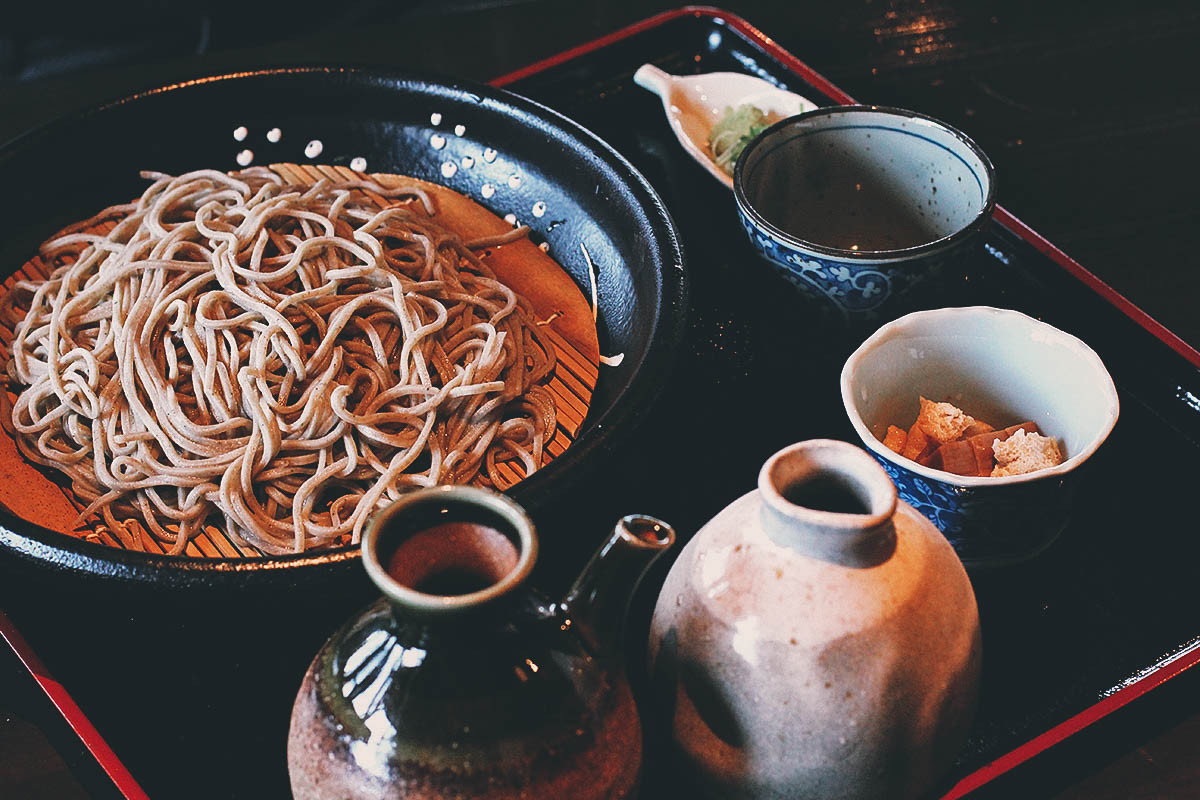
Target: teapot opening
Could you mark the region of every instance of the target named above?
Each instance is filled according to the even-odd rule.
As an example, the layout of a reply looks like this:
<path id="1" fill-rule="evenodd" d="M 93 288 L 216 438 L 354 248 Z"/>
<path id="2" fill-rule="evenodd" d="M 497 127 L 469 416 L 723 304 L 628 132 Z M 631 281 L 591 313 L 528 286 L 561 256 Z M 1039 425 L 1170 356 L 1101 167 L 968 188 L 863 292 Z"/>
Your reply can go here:
<path id="1" fill-rule="evenodd" d="M 620 520 L 620 525 L 634 538 L 647 545 L 660 548 L 670 544 L 674 540 L 673 528 L 660 520 L 650 516 L 634 514 L 626 516 Z"/>
<path id="2" fill-rule="evenodd" d="M 500 494 L 470 487 L 455 486 L 416 491 L 400 498 L 373 519 L 363 539 L 364 564 L 373 581 L 393 602 L 411 610 L 446 612 L 487 603 L 513 590 L 526 579 L 536 559 L 537 546 L 532 524 L 519 506 Z"/>
<path id="3" fill-rule="evenodd" d="M 446 522 L 413 532 L 398 543 L 386 562 L 387 573 L 399 583 L 422 593 L 436 595 L 461 595 L 480 591 L 504 579 L 517 565 L 519 558 L 517 546 L 508 536 L 490 525 L 474 522 Z"/>

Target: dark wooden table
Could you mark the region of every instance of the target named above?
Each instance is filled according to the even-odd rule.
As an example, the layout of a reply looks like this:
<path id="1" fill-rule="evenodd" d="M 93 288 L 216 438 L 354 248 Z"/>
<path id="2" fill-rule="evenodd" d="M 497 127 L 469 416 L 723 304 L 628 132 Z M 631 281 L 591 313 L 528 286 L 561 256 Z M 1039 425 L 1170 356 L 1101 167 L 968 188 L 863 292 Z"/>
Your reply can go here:
<path id="1" fill-rule="evenodd" d="M 1193 346 L 1200 347 L 1200 260 L 1194 240 L 1200 218 L 1195 188 L 1200 184 L 1200 94 L 1195 43 L 1200 37 L 1200 7 L 1192 2 L 951 2 L 947 0 L 814 0 L 808 3 L 730 0 L 723 7 L 747 19 L 861 101 L 912 108 L 947 121 L 976 138 L 997 165 L 1000 203 Z M 243 67 L 302 62 L 348 63 L 428 70 L 484 81 L 672 6 L 623 0 L 451 0 L 447 2 L 318 4 L 297 0 L 281 20 L 277 4 L 241 2 L 220 10 L 168 8 L 166 3 L 132 3 L 121 12 L 72 3 L 26 8 L 0 26 L 0 141 L 74 108 L 155 83 Z M 1186 674 L 1033 762 L 984 795 L 1077 798 L 1200 797 L 1200 678 Z M 116 796 L 4 647 L 0 649 L 0 798 L 107 798 Z"/>

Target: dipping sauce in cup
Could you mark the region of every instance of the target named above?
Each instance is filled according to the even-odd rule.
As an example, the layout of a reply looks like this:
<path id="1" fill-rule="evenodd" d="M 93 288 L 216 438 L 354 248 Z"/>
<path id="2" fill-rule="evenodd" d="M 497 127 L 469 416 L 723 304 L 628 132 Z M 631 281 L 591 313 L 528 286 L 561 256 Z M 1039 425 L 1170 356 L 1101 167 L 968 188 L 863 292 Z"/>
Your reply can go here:
<path id="1" fill-rule="evenodd" d="M 836 106 L 805 113 L 777 122 L 751 142 L 738 160 L 733 179 L 735 196 L 742 223 L 755 247 L 802 291 L 833 305 L 846 315 L 876 314 L 911 297 L 915 289 L 975 252 L 994 207 L 994 169 L 984 152 L 963 133 L 930 117 L 906 110 L 869 106 Z"/>

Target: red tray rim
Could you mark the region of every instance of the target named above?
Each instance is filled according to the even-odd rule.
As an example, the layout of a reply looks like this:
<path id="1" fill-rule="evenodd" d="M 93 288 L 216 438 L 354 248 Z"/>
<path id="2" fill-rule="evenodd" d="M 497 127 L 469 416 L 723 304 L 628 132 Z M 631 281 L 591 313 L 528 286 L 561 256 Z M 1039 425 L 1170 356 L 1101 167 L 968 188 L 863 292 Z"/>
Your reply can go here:
<path id="1" fill-rule="evenodd" d="M 1189 669 L 1200 662 L 1200 638 L 1145 670 L 1141 676 L 1122 685 L 1096 703 L 965 776 L 942 796 L 942 800 L 956 800 L 1011 770 Z M 718 21 L 747 37 L 794 73 L 838 103 L 854 104 L 853 98 L 743 18 L 719 8 L 707 6 L 686 6 L 660 13 L 488 81 L 491 86 L 502 87 L 681 17 L 709 18 Z M 146 793 L 62 684 L 55 680 L 9 618 L 0 609 L 0 634 L 109 778 L 128 800 L 150 800 Z M 1200 368 L 1200 352 L 998 204 L 993 219 L 1056 263 L 1196 367 Z"/>
<path id="2" fill-rule="evenodd" d="M 1092 705 L 963 777 L 942 796 L 942 800 L 951 800 L 962 797 L 1068 738 L 1200 662 L 1200 642 L 1200 638 L 1145 670 L 1137 679 L 1127 682 Z M 711 18 L 742 34 L 808 83 L 838 103 L 853 104 L 856 100 L 744 19 L 720 8 L 707 6 L 685 6 L 652 16 L 604 36 L 536 62 L 490 81 L 491 85 L 503 87 L 557 65 L 681 17 Z M 1200 368 L 1200 352 L 1194 348 L 1008 211 L 997 204 L 994 214 L 994 220 L 1031 245 L 1192 364 Z"/>
<path id="3" fill-rule="evenodd" d="M 801 78 L 840 104 L 856 104 L 853 98 L 743 18 L 719 8 L 707 6 L 686 6 L 657 14 L 598 38 L 538 61 L 489 81 L 490 85 L 503 87 L 547 69 L 681 17 L 709 18 L 719 21 L 747 37 Z M 1001 206 L 996 205 L 994 216 L 996 221 L 1029 243 L 1194 365 L 1200 368 L 1200 353 L 1152 317 Z"/>
<path id="4" fill-rule="evenodd" d="M 124 764 L 76 703 L 66 688 L 53 677 L 7 615 L 0 608 L 0 636 L 9 646 L 58 712 L 65 720 L 103 771 L 127 800 L 149 800 L 148 796 Z"/>

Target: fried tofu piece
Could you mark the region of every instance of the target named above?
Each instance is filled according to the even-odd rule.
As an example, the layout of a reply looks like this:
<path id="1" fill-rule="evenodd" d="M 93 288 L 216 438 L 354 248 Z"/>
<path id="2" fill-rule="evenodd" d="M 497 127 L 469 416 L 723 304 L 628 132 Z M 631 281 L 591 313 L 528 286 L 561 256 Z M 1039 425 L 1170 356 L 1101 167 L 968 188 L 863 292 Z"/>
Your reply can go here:
<path id="1" fill-rule="evenodd" d="M 930 401 L 921 395 L 920 399 L 920 411 L 917 418 L 916 425 L 925 435 L 941 444 L 961 438 L 966 430 L 976 422 L 972 417 L 950 403 Z"/>
<path id="2" fill-rule="evenodd" d="M 1035 423 L 1029 421 L 997 431 L 993 429 L 941 445 L 931 460 L 929 466 L 959 475 L 979 477 L 993 476 L 994 463 L 993 447 L 996 442 L 1005 440 L 1020 430 L 1037 433 L 1038 429 Z"/>
<path id="3" fill-rule="evenodd" d="M 920 410 L 916 420 L 908 431 L 890 424 L 882 443 L 890 450 L 921 465 L 958 475 L 974 477 L 997 477 L 1022 474 L 1062 463 L 1062 454 L 1055 439 L 1042 436 L 1035 422 L 1028 421 L 997 430 L 989 423 L 976 419 L 950 403 L 932 401 L 920 395 Z M 1010 445 L 1005 443 L 1016 437 Z"/>
<path id="4" fill-rule="evenodd" d="M 1061 464 L 1063 460 L 1061 452 L 1055 439 L 1020 428 L 1007 438 L 995 441 L 991 447 L 997 464 L 990 474 L 994 477 L 1000 477 L 1025 474 Z"/>
<path id="5" fill-rule="evenodd" d="M 889 425 L 883 441 L 884 446 L 901 455 L 907 441 L 907 432 L 903 429 L 893 425 Z"/>
<path id="6" fill-rule="evenodd" d="M 927 436 L 918 423 L 914 423 L 907 433 L 905 445 L 901 455 L 925 465 L 938 447 L 938 442 Z"/>
<path id="7" fill-rule="evenodd" d="M 963 438 L 969 438 L 973 436 L 994 431 L 995 427 L 988 423 L 979 419 L 975 419 L 973 423 L 964 430 L 963 434 Z"/>
<path id="8" fill-rule="evenodd" d="M 1038 427 L 1033 421 L 1027 421 L 1016 425 L 1009 426 L 1003 429 L 977 435 L 965 440 L 970 443 L 974 451 L 978 466 L 980 476 L 994 476 L 993 470 L 995 465 L 994 448 L 995 443 L 1004 441 L 1020 430 L 1040 434 Z"/>
<path id="9" fill-rule="evenodd" d="M 977 476 L 989 474 L 991 469 L 991 457 L 988 458 L 987 471 L 981 472 L 975 449 L 967 440 L 960 440 L 946 443 L 939 447 L 930 461 L 929 466 L 948 472 L 965 476 Z"/>
<path id="10" fill-rule="evenodd" d="M 1022 423 L 1010 426 L 1003 429 L 975 435 L 966 440 L 975 448 L 986 455 L 988 463 L 988 472 L 990 473 L 993 454 L 993 444 L 997 441 L 1003 441 L 1007 439 L 1019 430 L 1023 429 L 1028 433 L 1040 433 L 1038 426 L 1033 421 L 1027 421 Z"/>

